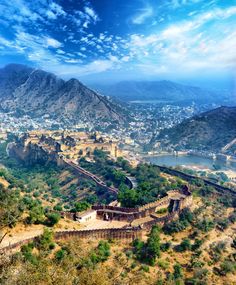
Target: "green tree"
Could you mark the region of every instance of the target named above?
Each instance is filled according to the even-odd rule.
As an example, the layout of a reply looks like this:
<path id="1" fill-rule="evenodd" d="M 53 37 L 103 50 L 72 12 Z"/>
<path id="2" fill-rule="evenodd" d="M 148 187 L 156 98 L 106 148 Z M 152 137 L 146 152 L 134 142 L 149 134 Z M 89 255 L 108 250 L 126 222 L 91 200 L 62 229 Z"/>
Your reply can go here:
<path id="1" fill-rule="evenodd" d="M 29 213 L 29 215 L 26 221 L 28 222 L 26 223 L 32 224 L 36 224 L 43 223 L 45 219 L 44 210 L 42 206 L 39 205 L 37 206 L 32 207 Z"/>
<path id="2" fill-rule="evenodd" d="M 153 226 L 150 234 L 147 241 L 146 246 L 146 253 L 148 261 L 151 264 L 149 265 L 154 265 L 157 257 L 160 257 L 160 230 L 158 226 Z"/>
<path id="3" fill-rule="evenodd" d="M 191 244 L 189 239 L 188 238 L 184 238 L 178 247 L 179 252 L 180 251 L 184 251 L 192 249 L 191 248 Z"/>
<path id="4" fill-rule="evenodd" d="M 178 263 L 177 262 L 174 266 L 174 271 L 173 275 L 175 279 L 178 279 L 183 277 L 183 274 L 181 265 Z"/>
<path id="5" fill-rule="evenodd" d="M 46 214 L 47 219 L 46 224 L 50 226 L 53 226 L 58 223 L 61 217 L 60 214 L 56 213 L 47 213 L 47 216 Z"/>
<path id="6" fill-rule="evenodd" d="M 126 186 L 123 184 L 122 184 L 119 189 L 118 197 L 118 201 L 122 203 L 120 204 L 124 207 L 128 207 L 132 208 L 136 206 L 137 204 L 138 198 L 137 193 L 134 189 L 130 189 Z"/>
<path id="7" fill-rule="evenodd" d="M 40 250 L 46 250 L 46 251 L 50 249 L 52 247 L 53 243 L 53 235 L 52 231 L 48 230 L 50 229 L 45 228 L 43 233 L 40 237 L 36 245 Z"/>
<path id="8" fill-rule="evenodd" d="M 85 201 L 81 201 L 83 202 L 76 202 L 74 205 L 74 210 L 77 212 L 81 212 L 87 210 L 89 208 L 90 208 L 91 205 L 87 202 Z"/>

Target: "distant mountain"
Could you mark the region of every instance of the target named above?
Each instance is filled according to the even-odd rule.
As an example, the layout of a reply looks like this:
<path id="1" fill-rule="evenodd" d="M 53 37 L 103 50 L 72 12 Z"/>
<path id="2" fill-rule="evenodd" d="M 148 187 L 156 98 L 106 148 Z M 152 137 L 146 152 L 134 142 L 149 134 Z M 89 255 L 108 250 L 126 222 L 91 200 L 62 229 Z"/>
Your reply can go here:
<path id="1" fill-rule="evenodd" d="M 219 150 L 228 144 L 236 138 L 236 107 L 222 107 L 203 113 L 192 118 L 184 121 L 178 125 L 170 129 L 163 130 L 159 135 L 153 139 L 152 143 L 158 140 L 161 140 L 163 145 L 170 146 L 177 148 L 205 150 Z"/>
<path id="2" fill-rule="evenodd" d="M 124 120 L 124 114 L 120 113 L 121 110 L 114 104 L 110 102 L 107 98 L 98 94 L 84 85 L 76 79 L 70 79 L 69 81 L 65 81 L 52 74 L 38 69 L 34 69 L 23 65 L 11 64 L 0 70 L 0 105 L 2 110 L 7 111 L 19 112 L 29 114 L 35 116 L 41 116 L 45 114 L 48 114 L 53 117 L 64 117 L 70 119 L 81 119 L 91 121 L 99 120 L 120 122 Z"/>
<path id="3" fill-rule="evenodd" d="M 202 103 L 223 102 L 224 99 L 227 99 L 227 94 L 218 93 L 200 88 L 199 87 L 187 86 L 169 81 L 164 80 L 162 81 L 124 81 L 111 85 L 97 85 L 96 88 L 101 92 L 109 96 L 115 97 L 123 101 L 133 101 L 160 100 L 158 101 L 173 103 L 173 102 L 184 103 L 196 102 L 197 103 Z"/>

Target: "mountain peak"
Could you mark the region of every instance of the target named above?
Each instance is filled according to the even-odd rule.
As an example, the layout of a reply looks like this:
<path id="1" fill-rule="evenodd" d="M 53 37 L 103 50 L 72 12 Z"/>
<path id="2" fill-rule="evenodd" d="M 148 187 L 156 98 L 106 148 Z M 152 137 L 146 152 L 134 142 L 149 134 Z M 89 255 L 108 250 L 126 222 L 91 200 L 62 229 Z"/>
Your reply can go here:
<path id="1" fill-rule="evenodd" d="M 116 106 L 114 105 L 105 98 L 101 100 L 100 95 L 88 88 L 75 78 L 65 81 L 53 74 L 40 69 L 34 69 L 23 65 L 11 64 L 0 70 L 0 94 L 1 102 L 0 107 L 6 111 L 12 111 L 21 110 L 25 113 L 30 114 L 32 113 L 36 116 L 41 116 L 45 114 L 50 114 L 54 117 L 61 117 L 65 116 L 70 119 L 90 121 L 91 122 L 98 119 L 122 122 L 123 115 L 120 115 L 116 110 Z"/>

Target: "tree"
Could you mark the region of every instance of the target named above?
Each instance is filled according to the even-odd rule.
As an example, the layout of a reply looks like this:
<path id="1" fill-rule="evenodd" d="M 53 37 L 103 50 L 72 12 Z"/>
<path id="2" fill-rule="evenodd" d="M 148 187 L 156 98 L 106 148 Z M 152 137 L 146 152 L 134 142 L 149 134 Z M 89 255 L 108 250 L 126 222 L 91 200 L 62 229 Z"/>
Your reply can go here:
<path id="1" fill-rule="evenodd" d="M 81 212 L 87 210 L 89 208 L 90 208 L 91 205 L 87 202 L 85 201 L 81 201 L 83 202 L 76 202 L 74 205 L 75 208 L 73 209 L 77 212 Z"/>
<path id="2" fill-rule="evenodd" d="M 39 205 L 37 206 L 32 207 L 29 213 L 29 215 L 26 221 L 28 222 L 26 223 L 32 224 L 36 224 L 43 223 L 45 219 L 44 210 L 42 206 Z"/>
<path id="3" fill-rule="evenodd" d="M 181 265 L 178 263 L 177 262 L 174 266 L 174 271 L 173 275 L 175 279 L 178 279 L 183 277 L 183 274 Z"/>
<path id="4" fill-rule="evenodd" d="M 61 217 L 60 214 L 56 213 L 49 213 L 45 216 L 47 216 L 47 220 L 46 224 L 50 226 L 53 226 L 58 223 Z"/>
<path id="5" fill-rule="evenodd" d="M 204 219 L 197 222 L 196 227 L 200 230 L 204 232 L 207 232 L 213 229 L 215 225 L 213 221 L 207 218 L 204 218 Z"/>
<path id="6" fill-rule="evenodd" d="M 118 196 L 118 201 L 122 203 L 120 204 L 124 207 L 128 207 L 132 208 L 136 206 L 137 204 L 138 198 L 137 193 L 134 189 L 130 189 L 126 186 L 123 184 L 122 184 L 119 189 Z"/>
<path id="7" fill-rule="evenodd" d="M 40 250 L 49 250 L 51 246 L 52 248 L 53 242 L 53 235 L 52 231 L 48 230 L 50 229 L 45 228 L 43 233 L 40 237 L 39 240 L 36 245 Z"/>
<path id="8" fill-rule="evenodd" d="M 191 244 L 189 239 L 188 238 L 184 238 L 178 247 L 179 252 L 180 251 L 184 251 L 192 249 L 191 248 Z"/>
<path id="9" fill-rule="evenodd" d="M 106 241 L 100 241 L 96 250 L 94 251 L 96 252 L 92 252 L 90 257 L 91 261 L 95 264 L 99 262 L 103 262 L 107 260 L 110 255 L 110 246 L 108 242 Z"/>
<path id="10" fill-rule="evenodd" d="M 231 261 L 226 260 L 220 264 L 220 271 L 221 275 L 226 275 L 228 273 L 232 273 L 236 271 L 236 262 L 233 262 Z"/>
<path id="11" fill-rule="evenodd" d="M 0 232 L 1 230 L 0 237 L 0 244 L 4 238 L 7 234 L 9 230 L 2 232 L 2 230 L 8 227 L 13 227 L 19 219 L 21 216 L 23 212 L 23 205 L 22 201 L 19 196 L 15 190 L 11 190 L 5 189 L 3 185 L 0 182 Z"/>
<path id="12" fill-rule="evenodd" d="M 149 264 L 152 265 L 154 265 L 157 257 L 160 257 L 160 230 L 158 226 L 153 226 L 150 234 L 147 241 L 146 245 L 145 254 Z"/>
<path id="13" fill-rule="evenodd" d="M 61 204 L 58 204 L 56 205 L 52 208 L 56 211 L 63 211 L 63 208 Z"/>

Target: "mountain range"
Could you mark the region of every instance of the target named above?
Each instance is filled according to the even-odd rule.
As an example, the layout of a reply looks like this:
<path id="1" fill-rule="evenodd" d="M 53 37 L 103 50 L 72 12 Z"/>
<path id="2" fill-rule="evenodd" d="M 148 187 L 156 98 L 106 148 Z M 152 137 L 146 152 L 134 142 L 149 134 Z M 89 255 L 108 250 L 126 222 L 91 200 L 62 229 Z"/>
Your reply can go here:
<path id="1" fill-rule="evenodd" d="M 219 107 L 219 108 L 206 112 L 188 119 L 177 125 L 172 128 L 163 130 L 159 135 L 152 140 L 152 144 L 153 143 L 158 140 L 162 141 L 162 145 L 171 146 L 177 149 L 191 149 L 221 151 L 221 149 L 231 142 L 236 138 L 236 107 Z"/>
<path id="2" fill-rule="evenodd" d="M 121 122 L 124 120 L 124 116 L 121 111 L 116 105 L 111 102 L 104 96 L 98 94 L 84 85 L 78 79 L 71 79 L 66 81 L 52 74 L 39 69 L 30 68 L 24 65 L 14 64 L 10 64 L 1 69 L 0 70 L 0 98 L 1 100 L 0 107 L 2 111 L 11 112 L 16 112 L 30 115 L 35 117 L 49 114 L 51 117 L 60 118 L 76 119 L 92 121 L 112 121 Z"/>
<path id="3" fill-rule="evenodd" d="M 228 100 L 229 94 L 226 92 L 221 92 L 211 91 L 197 87 L 190 86 L 184 85 L 170 81 L 164 80 L 160 81 L 123 81 L 110 85 L 95 85 L 94 87 L 105 95 L 115 97 L 123 101 L 159 101 L 165 103 L 171 103 L 188 104 L 192 102 L 205 104 L 208 103 L 216 103 L 223 102 Z"/>

